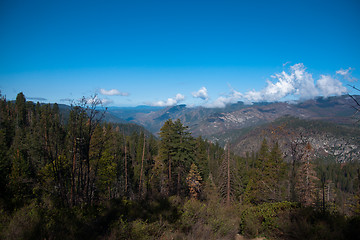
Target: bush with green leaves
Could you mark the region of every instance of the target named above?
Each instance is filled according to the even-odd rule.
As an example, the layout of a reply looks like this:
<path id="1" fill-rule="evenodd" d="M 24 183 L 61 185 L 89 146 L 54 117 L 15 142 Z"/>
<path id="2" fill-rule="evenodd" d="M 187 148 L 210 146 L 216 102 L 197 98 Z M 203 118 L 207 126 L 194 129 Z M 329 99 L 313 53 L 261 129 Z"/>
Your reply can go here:
<path id="1" fill-rule="evenodd" d="M 297 204 L 285 201 L 283 202 L 269 203 L 265 203 L 258 205 L 253 205 L 243 206 L 244 209 L 241 214 L 240 225 L 240 232 L 245 235 L 249 237 L 255 237 L 261 235 L 267 236 L 276 234 L 280 232 L 283 225 L 282 223 L 288 219 L 290 212 L 296 208 L 296 205 Z"/>
<path id="2" fill-rule="evenodd" d="M 224 206 L 222 202 L 218 201 L 201 202 L 195 199 L 191 199 L 183 205 L 183 213 L 180 219 L 182 226 L 183 230 L 189 238 L 191 236 L 195 238 L 201 236 L 201 239 L 205 239 L 204 236 L 208 236 L 208 238 L 213 239 L 233 239 L 238 230 L 238 209 L 233 205 L 228 206 Z"/>
<path id="3" fill-rule="evenodd" d="M 41 211 L 34 203 L 30 205 L 22 208 L 15 212 L 15 213 L 11 220 L 0 236 L 3 239 L 10 239 L 8 240 L 15 239 L 41 239 L 42 230 L 41 228 L 42 224 L 42 220 Z"/>

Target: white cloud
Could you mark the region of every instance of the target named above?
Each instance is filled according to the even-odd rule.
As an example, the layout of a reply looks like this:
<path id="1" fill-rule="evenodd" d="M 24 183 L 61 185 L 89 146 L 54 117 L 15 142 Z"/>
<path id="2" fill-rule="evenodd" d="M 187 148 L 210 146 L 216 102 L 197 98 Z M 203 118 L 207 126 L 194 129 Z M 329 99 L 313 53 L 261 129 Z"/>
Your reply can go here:
<path id="1" fill-rule="evenodd" d="M 178 93 L 175 98 L 175 99 L 177 102 L 181 101 L 185 99 L 185 96 L 179 93 Z"/>
<path id="2" fill-rule="evenodd" d="M 336 70 L 336 74 L 337 74 L 345 76 L 348 75 L 350 70 L 352 69 L 350 68 L 347 69 L 343 70 L 345 69 L 341 69 L 337 71 Z"/>
<path id="3" fill-rule="evenodd" d="M 265 101 L 266 102 L 280 101 L 287 98 L 310 99 L 320 95 L 326 97 L 334 95 L 341 95 L 347 92 L 341 81 L 328 75 L 321 75 L 319 79 L 315 82 L 312 74 L 308 72 L 302 62 L 289 67 L 289 72 L 282 71 L 281 73 L 277 73 L 271 76 L 272 81 L 268 80 L 265 88 L 259 91 L 253 90 L 249 91 L 243 94 L 232 89 L 231 95 L 220 97 L 213 102 L 204 106 L 209 107 L 225 107 L 227 104 L 236 102 L 240 100 L 248 103 Z M 350 69 L 337 71 L 336 73 L 345 76 L 349 76 Z"/>
<path id="4" fill-rule="evenodd" d="M 233 89 L 231 89 L 231 93 L 230 94 L 226 96 L 222 96 L 218 98 L 214 101 L 211 103 L 205 105 L 205 107 L 212 108 L 223 108 L 228 104 L 235 103 L 241 99 L 243 95 L 239 92 Z"/>
<path id="5" fill-rule="evenodd" d="M 115 89 L 108 90 L 102 89 L 99 90 L 100 94 L 110 96 L 127 96 L 130 94 L 126 92 L 120 92 L 119 90 Z"/>
<path id="6" fill-rule="evenodd" d="M 109 99 L 101 99 L 102 105 L 106 106 L 114 102 L 112 101 L 114 100 Z"/>
<path id="7" fill-rule="evenodd" d="M 343 70 L 345 69 L 341 69 L 337 71 L 336 70 L 336 74 L 343 76 L 344 79 L 349 81 L 352 82 L 357 81 L 357 79 L 351 75 L 353 70 L 354 70 L 353 68 L 349 67 L 350 68 Z"/>
<path id="8" fill-rule="evenodd" d="M 169 98 L 165 101 L 158 101 L 151 104 L 153 106 L 158 106 L 162 107 L 167 106 L 173 106 L 177 104 L 185 99 L 185 96 L 179 93 L 173 98 Z"/>
<path id="9" fill-rule="evenodd" d="M 326 97 L 333 95 L 341 95 L 347 92 L 347 90 L 342 84 L 339 80 L 335 79 L 328 75 L 321 75 L 320 79 L 317 82 L 317 86 L 323 96 Z"/>
<path id="10" fill-rule="evenodd" d="M 244 97 L 247 101 L 252 102 L 256 102 L 263 101 L 263 98 L 261 92 L 258 92 L 254 90 L 250 91 L 248 91 L 245 95 Z"/>
<path id="11" fill-rule="evenodd" d="M 101 99 L 97 96 L 89 98 L 86 99 L 86 103 L 90 105 L 93 104 L 99 105 L 103 105 L 105 106 L 110 104 L 113 103 L 113 100 L 104 98 L 102 99 Z"/>
<path id="12" fill-rule="evenodd" d="M 194 92 L 192 93 L 193 97 L 202 99 L 203 100 L 207 101 L 208 99 L 208 93 L 206 87 L 202 87 L 196 92 Z"/>
<path id="13" fill-rule="evenodd" d="M 273 75 L 274 82 L 268 81 L 266 87 L 260 91 L 255 91 L 255 90 L 247 92 L 244 96 L 245 100 L 252 102 L 263 101 L 279 101 L 289 96 L 297 97 L 300 99 L 310 99 L 320 95 L 326 96 L 346 94 L 346 89 L 339 80 L 327 75 L 321 75 L 315 85 L 315 80 L 313 79 L 312 74 L 306 71 L 306 69 L 301 62 L 290 67 L 290 71 L 288 74 L 284 71 Z M 348 70 L 341 72 L 337 71 L 337 74 L 347 74 Z"/>
<path id="14" fill-rule="evenodd" d="M 284 63 L 283 66 L 284 67 L 292 62 L 288 61 Z"/>
<path id="15" fill-rule="evenodd" d="M 263 90 L 259 91 L 255 91 L 255 90 L 247 92 L 244 97 L 246 101 L 254 102 L 261 101 L 277 101 L 290 95 L 297 95 L 301 99 L 308 99 L 318 95 L 318 91 L 315 86 L 314 81 L 311 74 L 305 71 L 307 70 L 302 63 L 294 65 L 290 67 L 290 74 L 283 71 L 281 73 L 277 73 L 271 76 L 275 81 L 267 81 L 267 86 Z"/>

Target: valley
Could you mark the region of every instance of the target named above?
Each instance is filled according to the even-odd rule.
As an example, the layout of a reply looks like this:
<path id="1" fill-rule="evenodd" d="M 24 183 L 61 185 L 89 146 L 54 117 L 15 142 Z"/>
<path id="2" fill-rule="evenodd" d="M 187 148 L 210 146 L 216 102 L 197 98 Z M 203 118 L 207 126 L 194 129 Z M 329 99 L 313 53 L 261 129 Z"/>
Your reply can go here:
<path id="1" fill-rule="evenodd" d="M 145 107 L 121 109 L 108 109 L 108 115 L 141 125 L 157 136 L 163 123 L 169 119 L 179 119 L 187 126 L 194 136 L 200 136 L 214 143 L 218 142 L 222 147 L 228 142 L 232 147 L 233 151 L 243 157 L 248 152 L 257 151 L 263 137 L 278 142 L 282 145 L 286 144 L 286 136 L 296 133 L 302 132 L 303 137 L 309 140 L 319 157 L 331 157 L 340 162 L 345 162 L 360 156 L 359 140 L 359 132 L 354 114 L 354 101 L 348 95 L 335 97 L 323 98 L 321 97 L 305 101 L 293 102 L 255 103 L 251 105 L 247 105 L 241 102 L 229 105 L 224 108 L 211 108 L 197 107 L 189 108 L 184 105 L 180 105 L 163 108 Z M 283 132 L 279 132 L 274 136 L 270 129 L 284 127 Z"/>

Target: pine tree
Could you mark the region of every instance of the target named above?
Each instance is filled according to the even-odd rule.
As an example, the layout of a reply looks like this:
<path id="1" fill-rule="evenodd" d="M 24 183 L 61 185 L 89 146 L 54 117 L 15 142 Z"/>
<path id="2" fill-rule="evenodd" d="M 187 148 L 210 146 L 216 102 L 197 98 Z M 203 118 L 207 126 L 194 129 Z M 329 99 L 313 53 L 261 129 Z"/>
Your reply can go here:
<path id="1" fill-rule="evenodd" d="M 286 172 L 286 165 L 283 159 L 278 143 L 276 142 L 270 150 L 265 138 L 262 143 L 256 158 L 254 165 L 250 170 L 250 177 L 246 191 L 246 201 L 257 203 L 266 202 L 272 202 L 282 200 L 283 198 L 285 174 Z"/>
<path id="2" fill-rule="evenodd" d="M 268 195 L 271 190 L 268 184 L 267 179 L 269 175 L 268 167 L 270 166 L 269 161 L 269 148 L 266 139 L 263 139 L 261 146 L 257 155 L 258 156 L 254 162 L 254 166 L 249 173 L 250 177 L 248 184 L 246 188 L 246 200 L 254 203 L 258 203 L 268 201 Z"/>
<path id="3" fill-rule="evenodd" d="M 168 194 L 174 194 L 175 192 L 179 195 L 185 188 L 185 173 L 189 171 L 191 163 L 195 160 L 194 151 L 194 147 L 195 145 L 194 140 L 189 132 L 187 131 L 188 127 L 183 125 L 179 119 L 174 122 L 169 118 L 164 124 L 160 131 L 159 155 L 158 156 L 157 161 L 162 161 L 166 167 L 167 175 L 168 175 L 167 182 Z M 174 175 L 178 178 L 174 181 Z"/>
<path id="4" fill-rule="evenodd" d="M 94 141 L 94 146 L 91 148 L 95 150 L 99 149 L 100 151 L 97 152 L 98 155 L 93 158 L 91 162 L 91 165 L 94 170 L 92 177 L 92 182 L 91 187 L 97 186 L 96 191 L 100 193 L 104 198 L 108 199 L 112 199 L 114 196 L 114 186 L 116 181 L 117 171 L 117 163 L 115 160 L 116 153 L 115 155 L 116 148 L 112 143 L 113 134 L 112 127 L 108 124 L 102 127 L 102 131 L 98 135 L 99 139 L 95 140 L 96 136 L 96 130 L 93 137 Z M 94 194 L 95 190 L 92 188 L 90 193 Z"/>
<path id="5" fill-rule="evenodd" d="M 191 135 L 188 131 L 188 127 L 183 125 L 178 118 L 174 123 L 174 132 L 175 132 L 173 145 L 174 153 L 173 162 L 177 177 L 176 186 L 176 192 L 179 196 L 185 189 L 185 184 L 186 172 L 188 172 L 192 163 L 194 162 L 195 157 L 194 153 L 195 141 Z"/>
<path id="6" fill-rule="evenodd" d="M 12 133 L 13 131 L 11 121 L 9 108 L 9 104 L 6 100 L 6 98 L 2 96 L 0 91 L 0 193 L 1 191 L 0 201 L 2 198 L 4 203 L 8 203 L 12 202 L 7 198 L 10 198 L 9 189 L 8 190 L 9 183 L 9 179 L 11 171 L 11 162 L 8 153 L 11 145 L 12 139 Z"/>
<path id="7" fill-rule="evenodd" d="M 16 122 L 16 126 L 19 128 L 24 128 L 27 124 L 26 118 L 27 114 L 26 109 L 26 100 L 24 94 L 21 92 L 17 95 L 15 103 Z"/>
<path id="8" fill-rule="evenodd" d="M 305 153 L 303 156 L 297 175 L 297 179 L 296 186 L 297 194 L 299 197 L 299 201 L 306 206 L 310 206 L 315 204 L 316 200 L 316 195 L 318 190 L 315 182 L 319 180 L 315 171 L 314 166 L 312 162 L 313 154 L 313 149 L 309 142 L 305 149 Z"/>
<path id="9" fill-rule="evenodd" d="M 202 179 L 198 170 L 197 166 L 193 163 L 191 166 L 190 170 L 188 176 L 187 174 L 186 182 L 189 188 L 190 197 L 196 199 L 198 199 L 199 194 L 201 190 L 201 183 Z"/>
<path id="10" fill-rule="evenodd" d="M 172 163 L 174 154 L 175 154 L 173 146 L 174 142 L 174 135 L 175 135 L 173 127 L 174 124 L 171 119 L 168 119 L 164 124 L 160 130 L 159 136 L 160 136 L 159 152 L 158 161 L 162 161 L 167 167 L 167 185 L 168 193 L 170 189 L 169 189 L 172 184 Z M 161 166 L 160 162 L 158 165 Z"/>
<path id="11" fill-rule="evenodd" d="M 230 148 L 228 144 L 226 147 L 226 151 L 223 157 L 223 160 L 220 166 L 219 172 L 220 170 L 220 172 L 218 180 L 218 187 L 221 195 L 225 200 L 228 206 L 230 203 L 234 198 L 239 190 L 238 187 L 239 187 L 238 182 L 239 180 L 237 174 L 237 170 L 234 158 L 235 157 L 230 154 Z"/>
<path id="12" fill-rule="evenodd" d="M 206 151 L 206 141 L 200 136 L 196 138 L 195 143 L 195 150 L 194 148 L 195 154 L 195 160 L 197 164 L 202 175 L 203 179 L 207 179 L 209 176 L 209 162 L 208 155 Z"/>
<path id="13" fill-rule="evenodd" d="M 277 143 L 276 141 L 270 152 L 269 159 L 267 163 L 266 164 L 266 170 L 267 178 L 266 180 L 270 189 L 269 196 L 272 201 L 280 201 L 285 199 L 282 199 L 286 196 L 284 194 L 285 192 L 285 188 L 284 181 L 286 177 L 286 163 L 284 162 L 283 155 L 279 147 L 278 141 Z"/>

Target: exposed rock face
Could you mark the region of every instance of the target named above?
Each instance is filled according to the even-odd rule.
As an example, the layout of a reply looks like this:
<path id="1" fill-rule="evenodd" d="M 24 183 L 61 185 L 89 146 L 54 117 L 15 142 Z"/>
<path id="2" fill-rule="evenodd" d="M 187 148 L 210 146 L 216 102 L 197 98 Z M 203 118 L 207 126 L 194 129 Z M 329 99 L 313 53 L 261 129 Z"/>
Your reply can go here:
<path id="1" fill-rule="evenodd" d="M 318 121 L 309 121 L 287 117 L 271 124 L 267 124 L 252 130 L 236 138 L 229 138 L 228 140 L 233 143 L 233 149 L 240 155 L 245 156 L 247 152 L 251 153 L 252 151 L 257 152 L 264 137 L 271 143 L 276 141 L 280 144 L 285 156 L 290 157 L 291 155 L 290 143 L 297 141 L 309 142 L 312 147 L 315 151 L 315 157 L 330 158 L 335 160 L 338 162 L 344 162 L 360 158 L 360 129 L 353 127 L 354 128 L 327 123 L 326 124 Z"/>
<path id="2" fill-rule="evenodd" d="M 312 116 L 306 110 L 297 108 L 296 105 L 292 105 L 287 103 L 275 103 L 270 105 L 260 106 L 251 106 L 237 111 L 214 114 L 210 116 L 205 120 L 208 124 L 201 123 L 199 129 L 194 129 L 194 132 L 200 131 L 200 134 L 206 135 L 210 135 L 214 134 L 231 129 L 238 129 L 252 126 L 257 125 L 264 123 L 271 122 L 282 116 L 289 115 L 305 118 L 309 118 Z"/>

